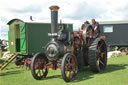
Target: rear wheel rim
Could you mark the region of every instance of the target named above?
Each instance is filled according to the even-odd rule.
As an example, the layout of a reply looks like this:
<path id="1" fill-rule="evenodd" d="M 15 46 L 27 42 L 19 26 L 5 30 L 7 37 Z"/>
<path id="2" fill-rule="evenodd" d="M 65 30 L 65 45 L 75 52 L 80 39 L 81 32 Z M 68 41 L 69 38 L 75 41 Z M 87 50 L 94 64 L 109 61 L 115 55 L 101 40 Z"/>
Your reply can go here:
<path id="1" fill-rule="evenodd" d="M 101 40 L 98 44 L 96 52 L 96 54 L 97 62 L 96 60 L 98 70 L 101 71 L 103 71 L 105 69 L 107 60 L 106 57 L 107 59 L 107 51 L 106 46 L 104 42 L 104 41 Z"/>

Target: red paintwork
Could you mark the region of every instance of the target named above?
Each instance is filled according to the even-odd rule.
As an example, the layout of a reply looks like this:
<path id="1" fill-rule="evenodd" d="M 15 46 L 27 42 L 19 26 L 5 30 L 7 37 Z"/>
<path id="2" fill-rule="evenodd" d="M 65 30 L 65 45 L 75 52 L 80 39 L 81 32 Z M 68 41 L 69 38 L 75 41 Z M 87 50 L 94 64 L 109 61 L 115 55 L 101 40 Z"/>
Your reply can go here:
<path id="1" fill-rule="evenodd" d="M 52 70 L 56 70 L 57 68 L 61 68 L 61 65 L 56 62 L 50 62 L 43 67 L 47 68 L 51 68 Z"/>
<path id="2" fill-rule="evenodd" d="M 19 63 L 19 61 L 15 61 L 21 66 L 19 67 L 24 68 L 24 66 L 26 70 L 29 70 L 30 69 L 31 61 L 32 63 L 32 58 L 26 58 L 22 59 Z"/>

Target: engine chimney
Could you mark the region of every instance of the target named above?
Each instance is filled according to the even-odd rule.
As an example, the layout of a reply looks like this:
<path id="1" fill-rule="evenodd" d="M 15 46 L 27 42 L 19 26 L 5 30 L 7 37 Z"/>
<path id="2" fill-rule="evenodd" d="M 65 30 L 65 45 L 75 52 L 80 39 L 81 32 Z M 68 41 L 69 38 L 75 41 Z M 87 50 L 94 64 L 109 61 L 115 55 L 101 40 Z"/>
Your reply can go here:
<path id="1" fill-rule="evenodd" d="M 58 20 L 58 11 L 59 7 L 57 6 L 52 6 L 50 7 L 49 7 L 51 11 L 51 32 L 54 36 L 55 33 L 57 33 Z"/>

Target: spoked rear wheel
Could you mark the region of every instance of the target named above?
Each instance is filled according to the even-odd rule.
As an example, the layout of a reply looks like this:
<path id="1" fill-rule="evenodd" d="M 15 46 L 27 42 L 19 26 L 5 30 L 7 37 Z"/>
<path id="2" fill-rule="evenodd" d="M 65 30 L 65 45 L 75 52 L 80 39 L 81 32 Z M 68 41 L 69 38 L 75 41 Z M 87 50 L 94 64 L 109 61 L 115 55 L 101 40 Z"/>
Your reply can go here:
<path id="1" fill-rule="evenodd" d="M 89 56 L 88 54 L 89 58 L 88 56 L 89 60 L 89 64 L 93 72 L 103 72 L 105 70 L 107 62 L 107 48 L 105 43 L 104 40 L 103 40 L 99 38 L 95 39 L 89 48 Z"/>
<path id="2" fill-rule="evenodd" d="M 104 71 L 105 67 L 106 67 L 107 59 L 107 51 L 106 46 L 103 41 L 100 41 L 98 44 L 96 52 L 97 60 L 97 65 L 100 71 Z"/>
<path id="3" fill-rule="evenodd" d="M 42 53 L 39 53 L 35 54 L 35 55 L 32 60 L 31 67 L 31 71 L 33 76 L 36 80 L 40 80 L 45 78 L 46 77 L 48 72 L 48 68 L 45 68 L 45 66 L 48 62 L 48 60 L 46 56 L 44 56 L 46 55 Z"/>
<path id="4" fill-rule="evenodd" d="M 61 71 L 62 77 L 66 82 L 70 82 L 70 81 L 74 80 L 78 70 L 78 67 L 76 58 L 73 54 L 69 53 L 68 53 L 64 55 L 61 65 Z"/>

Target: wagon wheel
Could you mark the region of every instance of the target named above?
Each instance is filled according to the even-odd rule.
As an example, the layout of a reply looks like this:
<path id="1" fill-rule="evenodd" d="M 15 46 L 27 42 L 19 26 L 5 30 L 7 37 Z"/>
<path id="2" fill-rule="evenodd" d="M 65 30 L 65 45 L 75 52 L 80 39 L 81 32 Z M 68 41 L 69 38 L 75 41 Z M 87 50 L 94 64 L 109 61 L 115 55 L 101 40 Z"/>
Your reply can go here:
<path id="1" fill-rule="evenodd" d="M 78 67 L 76 58 L 73 54 L 69 53 L 68 53 L 66 54 L 65 54 L 62 60 L 61 67 L 61 71 L 62 77 L 66 82 L 70 82 L 70 81 L 74 80 L 78 70 Z"/>
<path id="2" fill-rule="evenodd" d="M 105 40 L 103 40 L 99 38 L 98 38 L 96 39 L 95 39 L 89 48 L 89 52 L 88 57 L 89 55 L 88 59 L 89 57 L 89 64 L 93 72 L 101 72 L 105 70 L 107 62 L 107 50 L 106 45 L 104 41 Z"/>
<path id="3" fill-rule="evenodd" d="M 31 67 L 31 71 L 33 76 L 36 80 L 40 80 L 45 78 L 46 77 L 48 72 L 48 68 L 45 67 L 45 66 L 48 62 L 48 60 L 46 56 L 44 56 L 46 55 L 42 53 L 39 53 L 35 54 L 32 60 Z"/>

